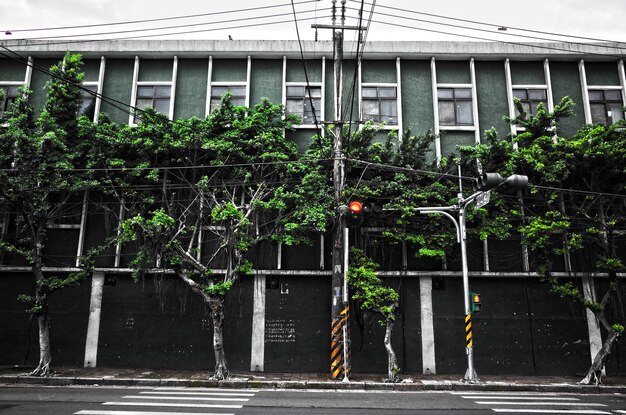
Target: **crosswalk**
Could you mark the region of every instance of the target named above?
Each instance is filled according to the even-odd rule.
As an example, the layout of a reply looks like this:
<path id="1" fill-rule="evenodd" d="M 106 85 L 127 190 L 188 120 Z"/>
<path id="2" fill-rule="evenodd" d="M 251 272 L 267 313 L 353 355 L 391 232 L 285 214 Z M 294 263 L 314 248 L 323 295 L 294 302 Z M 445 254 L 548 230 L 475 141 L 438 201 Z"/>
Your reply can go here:
<path id="1" fill-rule="evenodd" d="M 255 391 L 247 390 L 238 390 L 167 388 L 157 388 L 123 396 L 118 400 L 101 403 L 103 408 L 79 410 L 73 415 L 203 415 L 236 415 L 255 394 Z"/>
<path id="2" fill-rule="evenodd" d="M 498 413 L 531 414 L 577 414 L 600 415 L 612 414 L 615 413 L 607 409 L 605 404 L 590 402 L 585 400 L 583 396 L 565 396 L 561 394 L 553 393 L 517 392 L 452 392 L 453 394 L 458 395 L 465 399 L 470 400 L 479 405 L 483 405 L 492 411 Z"/>

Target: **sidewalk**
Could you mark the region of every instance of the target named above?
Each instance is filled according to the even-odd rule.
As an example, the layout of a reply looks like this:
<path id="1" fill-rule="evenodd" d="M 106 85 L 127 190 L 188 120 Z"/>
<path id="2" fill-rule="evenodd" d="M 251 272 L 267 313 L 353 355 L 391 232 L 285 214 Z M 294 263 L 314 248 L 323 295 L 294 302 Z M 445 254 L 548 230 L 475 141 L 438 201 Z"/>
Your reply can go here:
<path id="1" fill-rule="evenodd" d="M 46 378 L 28 376 L 27 368 L 0 367 L 0 384 L 34 384 L 56 386 L 85 385 L 156 387 L 160 386 L 193 387 L 246 388 L 275 389 L 359 390 L 418 391 L 529 391 L 575 393 L 626 393 L 626 376 L 605 377 L 603 386 L 587 386 L 579 385 L 580 377 L 532 376 L 501 376 L 489 375 L 479 376 L 481 381 L 474 383 L 463 382 L 460 375 L 429 375 L 415 374 L 402 376 L 402 382 L 396 384 L 384 383 L 382 374 L 356 374 L 347 382 L 329 380 L 329 374 L 234 372 L 228 381 L 211 380 L 207 371 L 92 368 L 54 368 L 53 374 Z"/>

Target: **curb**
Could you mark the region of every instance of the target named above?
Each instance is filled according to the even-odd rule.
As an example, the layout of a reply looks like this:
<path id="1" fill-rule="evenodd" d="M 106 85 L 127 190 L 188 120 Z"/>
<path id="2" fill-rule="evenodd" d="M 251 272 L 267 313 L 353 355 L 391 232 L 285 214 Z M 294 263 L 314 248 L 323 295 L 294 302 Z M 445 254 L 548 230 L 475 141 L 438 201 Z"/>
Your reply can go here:
<path id="1" fill-rule="evenodd" d="M 112 386 L 135 387 L 195 387 L 233 389 L 272 389 L 344 391 L 348 390 L 418 392 L 423 391 L 471 391 L 486 392 L 509 391 L 544 392 L 551 392 L 585 394 L 610 394 L 617 393 L 626 394 L 626 386 L 601 386 L 570 384 L 524 384 L 499 382 L 467 383 L 460 381 L 436 381 L 392 384 L 388 383 L 364 381 L 344 382 L 318 381 L 275 381 L 239 380 L 221 381 L 206 379 L 182 379 L 170 378 L 162 379 L 99 377 L 40 377 L 20 375 L 0 375 L 0 383 L 6 383 L 30 385 L 61 386 Z"/>

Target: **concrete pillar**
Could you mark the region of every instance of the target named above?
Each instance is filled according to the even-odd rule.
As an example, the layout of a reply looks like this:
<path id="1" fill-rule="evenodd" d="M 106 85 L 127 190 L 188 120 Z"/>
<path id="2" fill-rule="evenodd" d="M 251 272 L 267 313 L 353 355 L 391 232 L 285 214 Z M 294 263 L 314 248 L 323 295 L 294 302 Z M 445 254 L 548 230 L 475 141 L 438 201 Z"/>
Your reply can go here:
<path id="1" fill-rule="evenodd" d="M 420 277 L 420 289 L 421 319 L 422 351 L 422 366 L 424 374 L 436 374 L 435 349 L 434 329 L 433 318 L 432 291 L 432 277 Z"/>
<path id="2" fill-rule="evenodd" d="M 265 315 L 266 275 L 256 274 L 254 278 L 253 310 L 252 327 L 251 356 L 251 371 L 264 371 Z"/>
<path id="3" fill-rule="evenodd" d="M 97 357 L 100 321 L 101 315 L 101 308 L 103 292 L 104 278 L 104 272 L 94 272 L 92 275 L 92 285 L 91 292 L 90 309 L 87 334 L 85 348 L 84 367 L 96 367 L 97 363 Z"/>

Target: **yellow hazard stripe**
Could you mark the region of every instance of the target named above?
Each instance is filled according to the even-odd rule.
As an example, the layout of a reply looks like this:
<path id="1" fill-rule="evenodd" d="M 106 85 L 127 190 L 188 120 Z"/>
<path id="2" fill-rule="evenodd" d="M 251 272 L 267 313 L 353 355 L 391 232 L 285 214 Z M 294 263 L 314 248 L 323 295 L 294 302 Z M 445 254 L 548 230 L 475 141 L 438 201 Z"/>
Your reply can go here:
<path id="1" fill-rule="evenodd" d="M 469 314 L 465 316 L 465 321 L 466 341 L 466 347 L 470 349 L 473 345 L 472 334 L 472 327 L 471 314 Z"/>

